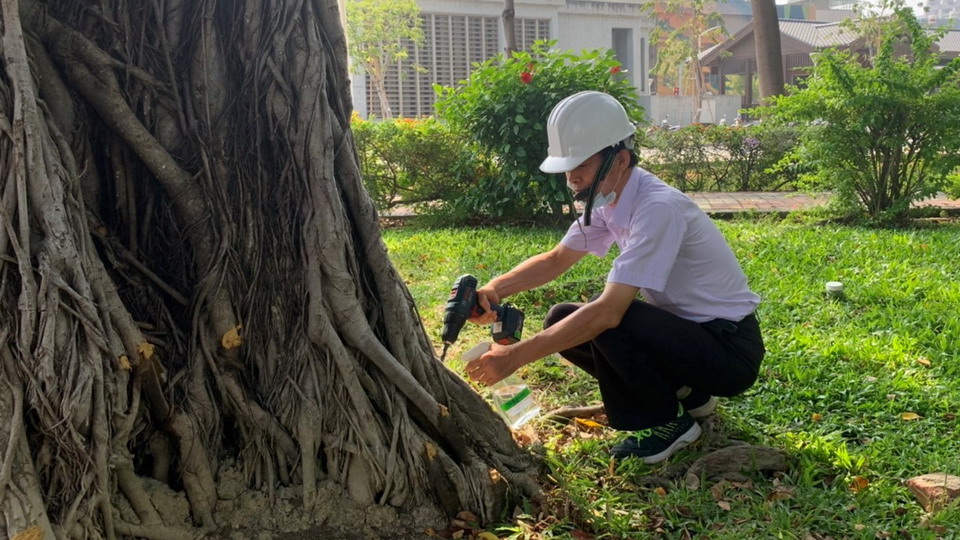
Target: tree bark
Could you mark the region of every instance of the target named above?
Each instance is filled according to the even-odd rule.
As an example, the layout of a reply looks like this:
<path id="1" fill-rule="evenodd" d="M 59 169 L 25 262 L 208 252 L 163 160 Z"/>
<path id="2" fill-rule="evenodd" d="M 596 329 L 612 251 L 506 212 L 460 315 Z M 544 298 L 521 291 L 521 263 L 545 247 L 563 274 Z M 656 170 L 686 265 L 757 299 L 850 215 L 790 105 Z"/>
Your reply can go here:
<path id="1" fill-rule="evenodd" d="M 3 44 L 0 86 L 0 389 L 0 464 L 0 529 L 11 537 L 33 530 L 50 538 L 182 537 L 217 531 L 233 520 L 223 495 L 226 478 L 240 477 L 245 490 L 274 498 L 296 489 L 304 528 L 321 524 L 322 488 L 335 483 L 357 503 L 473 512 L 486 521 L 501 512 L 506 494 L 537 496 L 536 460 L 515 445 L 509 430 L 467 384 L 438 362 L 410 297 L 380 241 L 376 211 L 362 187 L 351 132 L 345 41 L 335 0 L 143 1 L 1 0 Z M 164 510 L 164 492 L 183 500 L 191 515 L 177 517 Z"/>
<path id="2" fill-rule="evenodd" d="M 751 0 L 754 23 L 754 36 L 761 95 L 761 103 L 767 103 L 770 97 L 783 94 L 784 88 L 784 80 L 779 23 L 774 0 Z"/>
<path id="3" fill-rule="evenodd" d="M 515 15 L 514 0 L 504 0 L 504 9 L 502 13 L 502 18 L 505 40 L 505 52 L 508 57 L 514 52 L 518 50 L 515 27 Z"/>

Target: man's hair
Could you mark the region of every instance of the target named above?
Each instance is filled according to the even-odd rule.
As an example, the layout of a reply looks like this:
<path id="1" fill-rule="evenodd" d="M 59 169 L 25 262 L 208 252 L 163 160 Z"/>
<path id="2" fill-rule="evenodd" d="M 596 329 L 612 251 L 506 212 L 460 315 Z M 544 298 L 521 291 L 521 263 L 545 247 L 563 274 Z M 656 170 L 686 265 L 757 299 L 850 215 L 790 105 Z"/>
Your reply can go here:
<path id="1" fill-rule="evenodd" d="M 607 148 L 612 148 L 616 151 L 624 150 L 628 151 L 630 157 L 629 168 L 635 167 L 639 163 L 639 159 L 633 147 L 628 147 L 627 142 L 630 138 L 629 138 Z"/>

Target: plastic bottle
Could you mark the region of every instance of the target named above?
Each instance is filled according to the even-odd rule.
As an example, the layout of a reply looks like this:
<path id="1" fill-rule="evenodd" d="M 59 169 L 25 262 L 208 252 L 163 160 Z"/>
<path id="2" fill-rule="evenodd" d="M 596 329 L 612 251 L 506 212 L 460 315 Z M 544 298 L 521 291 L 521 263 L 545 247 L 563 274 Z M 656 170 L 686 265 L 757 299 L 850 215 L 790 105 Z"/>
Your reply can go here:
<path id="1" fill-rule="evenodd" d="M 511 429 L 516 429 L 522 426 L 537 415 L 541 409 L 534 396 L 533 392 L 518 375 L 512 374 L 491 386 L 491 398 L 498 413 L 506 422 Z M 480 356 L 490 348 L 491 342 L 482 342 L 463 354 L 461 358 L 465 364 Z"/>
<path id="2" fill-rule="evenodd" d="M 530 389 L 518 375 L 511 375 L 492 385 L 491 390 L 492 399 L 498 412 L 512 429 L 517 429 L 536 416 L 541 409 Z"/>

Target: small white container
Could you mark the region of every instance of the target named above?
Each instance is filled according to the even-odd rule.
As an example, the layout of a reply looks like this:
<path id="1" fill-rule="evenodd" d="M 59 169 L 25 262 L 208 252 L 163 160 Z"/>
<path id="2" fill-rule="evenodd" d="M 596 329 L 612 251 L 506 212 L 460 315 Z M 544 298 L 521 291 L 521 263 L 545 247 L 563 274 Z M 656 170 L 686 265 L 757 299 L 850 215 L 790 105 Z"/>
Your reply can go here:
<path id="1" fill-rule="evenodd" d="M 838 281 L 828 281 L 825 285 L 825 290 L 828 296 L 836 298 L 843 295 L 843 283 Z"/>

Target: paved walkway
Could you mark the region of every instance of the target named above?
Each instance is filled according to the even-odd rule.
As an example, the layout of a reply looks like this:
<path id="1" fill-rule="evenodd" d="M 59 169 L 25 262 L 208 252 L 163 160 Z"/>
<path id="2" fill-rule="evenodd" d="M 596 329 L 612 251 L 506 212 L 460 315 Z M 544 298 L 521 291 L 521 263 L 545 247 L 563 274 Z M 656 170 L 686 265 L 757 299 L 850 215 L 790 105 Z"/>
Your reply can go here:
<path id="1" fill-rule="evenodd" d="M 814 195 L 795 192 L 692 192 L 687 194 L 709 215 L 727 216 L 743 212 L 757 212 L 786 213 L 798 210 L 807 209 L 825 204 L 829 199 L 827 194 Z M 960 212 L 960 199 L 952 199 L 941 193 L 936 197 L 914 203 L 913 207 L 925 207 L 929 206 L 953 212 Z M 394 208 L 382 217 L 389 219 L 410 217 L 414 214 L 407 208 Z"/>
<path id="2" fill-rule="evenodd" d="M 792 192 L 694 192 L 688 194 L 704 211 L 710 214 L 731 214 L 750 211 L 757 212 L 773 212 L 782 213 L 811 208 L 825 204 L 829 200 L 829 196 L 825 194 L 815 195 Z M 941 193 L 936 197 L 914 203 L 913 207 L 925 207 L 929 206 L 947 210 L 960 210 L 960 199 L 952 199 Z"/>

